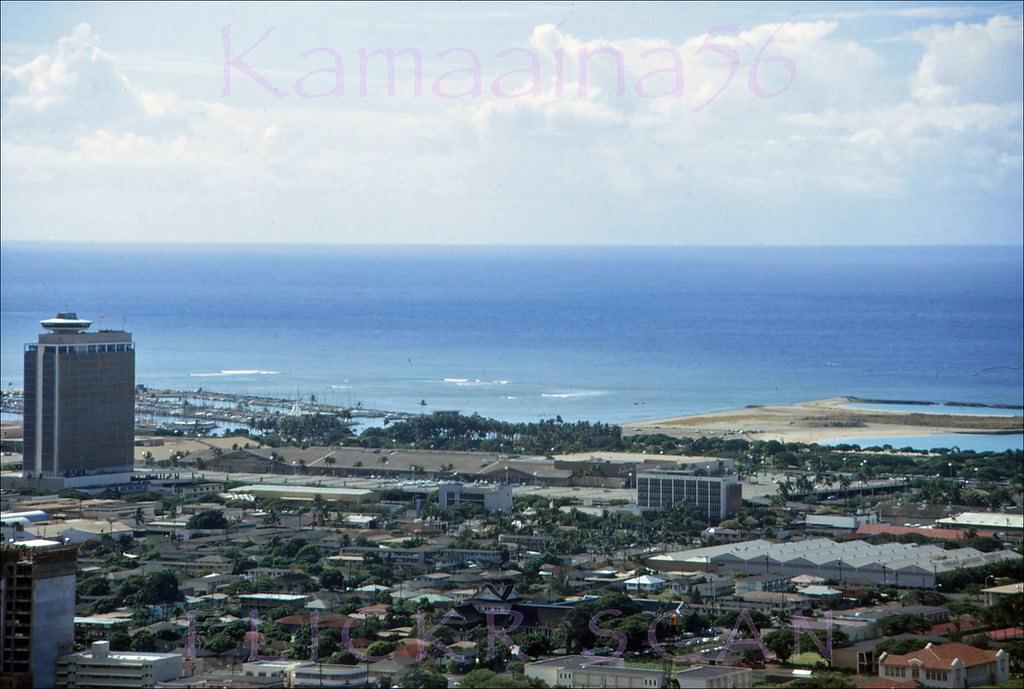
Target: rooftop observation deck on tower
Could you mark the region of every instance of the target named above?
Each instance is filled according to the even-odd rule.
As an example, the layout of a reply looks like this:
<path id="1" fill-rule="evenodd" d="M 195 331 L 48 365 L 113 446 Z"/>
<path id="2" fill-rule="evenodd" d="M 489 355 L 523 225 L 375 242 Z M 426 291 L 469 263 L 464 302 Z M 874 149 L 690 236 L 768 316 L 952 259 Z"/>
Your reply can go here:
<path id="1" fill-rule="evenodd" d="M 43 328 L 50 330 L 55 333 L 78 333 L 88 329 L 92 325 L 92 321 L 78 318 L 77 314 L 73 312 L 63 312 L 57 314 L 54 318 L 46 319 L 40 322 Z"/>
<path id="2" fill-rule="evenodd" d="M 92 325 L 92 321 L 79 318 L 75 312 L 62 312 L 51 318 L 40 321 L 41 326 L 50 332 L 39 335 L 37 342 L 26 345 L 27 351 L 33 351 L 37 345 L 71 345 L 80 344 L 85 345 L 101 343 L 115 345 L 119 343 L 127 343 L 119 347 L 115 346 L 111 349 L 94 349 L 85 351 L 132 351 L 134 348 L 132 344 L 131 334 L 122 330 L 102 329 L 95 332 L 85 332 Z"/>

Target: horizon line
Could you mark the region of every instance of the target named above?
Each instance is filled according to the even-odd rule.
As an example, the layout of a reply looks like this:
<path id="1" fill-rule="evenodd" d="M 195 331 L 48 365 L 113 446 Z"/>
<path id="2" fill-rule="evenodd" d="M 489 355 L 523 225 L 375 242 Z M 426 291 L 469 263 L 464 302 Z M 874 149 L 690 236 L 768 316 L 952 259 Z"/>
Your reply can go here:
<path id="1" fill-rule="evenodd" d="M 258 247 L 286 248 L 291 247 L 326 247 L 435 248 L 615 248 L 845 248 L 1024 248 L 1024 242 L 1014 243 L 893 243 L 878 244 L 806 243 L 596 243 L 590 244 L 568 243 L 519 243 L 505 242 L 483 243 L 461 242 L 444 243 L 432 242 L 278 242 L 271 241 L 251 242 L 242 241 L 166 240 L 57 239 L 6 239 L 0 236 L 0 244 L 77 245 L 163 246 Z"/>

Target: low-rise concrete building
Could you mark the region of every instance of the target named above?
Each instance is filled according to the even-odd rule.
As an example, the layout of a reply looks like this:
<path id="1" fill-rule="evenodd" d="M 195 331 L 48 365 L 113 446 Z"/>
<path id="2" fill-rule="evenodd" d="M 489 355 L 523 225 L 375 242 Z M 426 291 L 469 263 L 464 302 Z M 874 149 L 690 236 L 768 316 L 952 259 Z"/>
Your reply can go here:
<path id="1" fill-rule="evenodd" d="M 992 531 L 1006 540 L 1019 542 L 1024 539 L 1024 515 L 1011 513 L 975 512 L 964 512 L 956 515 L 936 520 L 936 523 L 943 527 L 967 529 L 983 529 Z"/>
<path id="2" fill-rule="evenodd" d="M 459 482 L 441 483 L 438 489 L 438 503 L 441 508 L 450 508 L 465 503 L 472 503 L 482 505 L 489 513 L 502 512 L 511 512 L 513 504 L 513 496 L 511 486 L 507 485 L 468 484 Z"/>
<path id="3" fill-rule="evenodd" d="M 287 484 L 252 484 L 231 489 L 229 492 L 241 496 L 253 496 L 259 498 L 273 498 L 287 501 L 312 502 L 317 496 L 329 503 L 339 503 L 347 505 L 360 505 L 379 502 L 379 494 L 374 490 L 356 488 L 307 486 Z"/>
<path id="4" fill-rule="evenodd" d="M 1024 594 L 1024 582 L 1017 583 L 987 588 L 982 591 L 985 595 L 986 606 L 992 606 L 1000 603 L 1006 597 Z"/>
<path id="5" fill-rule="evenodd" d="M 877 513 L 871 513 L 869 514 L 807 514 L 805 518 L 805 526 L 812 528 L 817 527 L 829 529 L 854 530 L 863 525 L 878 523 L 879 517 Z"/>
<path id="6" fill-rule="evenodd" d="M 734 516 L 741 507 L 741 485 L 733 475 L 720 468 L 710 468 L 706 472 L 658 470 L 638 472 L 636 476 L 636 501 L 638 510 L 664 510 L 680 504 L 690 505 L 713 524 Z M 717 460 L 709 458 L 708 467 Z"/>
<path id="7" fill-rule="evenodd" d="M 786 576 L 768 574 L 770 575 L 758 575 L 740 578 L 735 581 L 736 592 L 774 591 L 776 592 L 789 590 L 792 586 L 790 581 Z"/>
<path id="8" fill-rule="evenodd" d="M 679 687 L 735 689 L 750 687 L 752 682 L 752 673 L 750 669 L 725 666 L 692 666 L 677 669 L 671 678 L 662 669 L 627 667 L 622 658 L 575 655 L 549 659 L 525 664 L 526 677 L 543 680 L 551 687 L 581 688 L 602 687 L 628 689 L 660 689 L 671 686 L 677 681 Z"/>
<path id="9" fill-rule="evenodd" d="M 285 607 L 300 608 L 309 600 L 309 596 L 304 594 L 264 593 L 254 593 L 252 594 L 240 594 L 238 597 L 239 605 L 245 609 L 254 608 L 258 610 L 267 610 L 279 607 Z"/>
<path id="10" fill-rule="evenodd" d="M 127 652 L 110 652 L 109 641 L 96 641 L 91 646 L 91 650 L 62 656 L 57 665 L 57 686 L 69 689 L 88 688 L 106 689 L 116 687 L 153 687 L 156 683 L 178 679 L 182 672 L 182 658 L 179 654 Z"/>
<path id="11" fill-rule="evenodd" d="M 680 688 L 719 689 L 745 689 L 752 686 L 752 671 L 748 668 L 743 668 L 724 666 L 693 666 L 679 669 L 673 676 Z"/>
<path id="12" fill-rule="evenodd" d="M 289 686 L 293 689 L 305 687 L 315 687 L 319 689 L 347 689 L 351 687 L 365 687 L 368 683 L 368 671 L 365 665 L 359 666 L 354 666 L 331 664 L 321 664 L 309 662 L 297 664 L 288 670 Z"/>
<path id="13" fill-rule="evenodd" d="M 670 685 L 664 671 L 647 668 L 625 667 L 624 661 L 620 658 L 582 656 L 578 655 L 561 657 L 527 663 L 524 670 L 526 677 L 541 680 L 551 687 L 565 687 L 571 689 L 597 687 L 620 687 L 624 689 L 661 689 Z"/>
<path id="14" fill-rule="evenodd" d="M 124 523 L 117 521 L 82 519 L 73 519 L 62 522 L 50 523 L 30 527 L 25 530 L 39 538 L 46 538 L 74 544 L 80 544 L 93 540 L 100 540 L 105 537 L 117 538 L 133 536 L 133 528 Z"/>

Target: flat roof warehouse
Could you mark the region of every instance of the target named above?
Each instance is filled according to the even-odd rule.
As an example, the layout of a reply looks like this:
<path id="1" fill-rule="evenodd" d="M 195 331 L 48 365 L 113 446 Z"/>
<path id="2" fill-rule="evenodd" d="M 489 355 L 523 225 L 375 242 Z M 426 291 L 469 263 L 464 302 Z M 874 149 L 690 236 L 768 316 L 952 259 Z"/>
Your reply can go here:
<path id="1" fill-rule="evenodd" d="M 377 492 L 369 489 L 326 487 L 286 485 L 278 484 L 251 484 L 231 489 L 229 493 L 242 497 L 246 495 L 263 498 L 277 498 L 286 500 L 305 501 L 312 501 L 318 496 L 329 502 L 341 502 L 349 504 L 361 504 L 374 501 L 380 496 Z"/>

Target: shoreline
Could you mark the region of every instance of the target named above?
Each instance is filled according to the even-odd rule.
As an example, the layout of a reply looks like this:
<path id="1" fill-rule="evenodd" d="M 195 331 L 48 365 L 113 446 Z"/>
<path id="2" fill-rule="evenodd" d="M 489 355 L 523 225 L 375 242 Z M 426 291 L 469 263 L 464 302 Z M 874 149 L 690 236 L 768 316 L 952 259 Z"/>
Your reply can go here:
<path id="1" fill-rule="evenodd" d="M 880 437 L 895 438 L 928 435 L 968 434 L 975 435 L 1016 435 L 1024 433 L 1024 416 L 1010 415 L 960 414 L 937 411 L 928 412 L 863 409 L 845 406 L 851 404 L 905 404 L 946 406 L 941 403 L 871 400 L 850 396 L 844 396 L 795 403 L 790 405 L 749 405 L 743 408 L 621 424 L 625 435 L 660 433 L 676 437 L 712 437 L 811 443 L 825 440 L 839 441 L 861 437 Z M 1008 406 L 976 405 L 1004 409 Z"/>
<path id="2" fill-rule="evenodd" d="M 917 400 L 879 399 L 847 396 L 851 403 L 864 404 L 873 404 L 951 407 L 1010 410 L 1024 412 L 1024 405 L 1016 405 L 996 403 L 963 402 L 959 401 L 937 402 L 933 401 Z"/>

